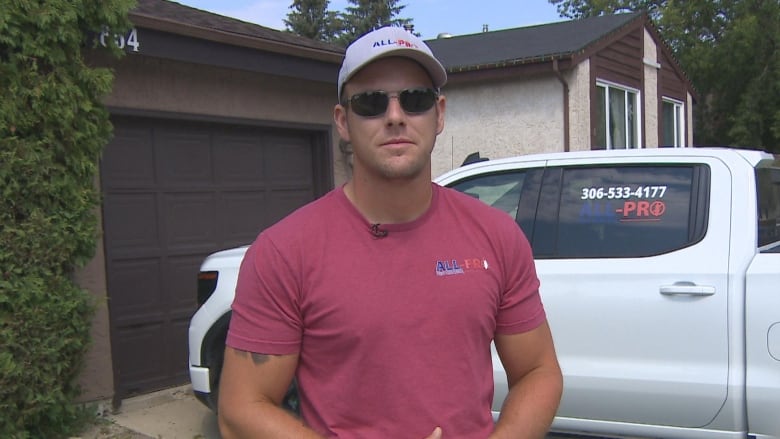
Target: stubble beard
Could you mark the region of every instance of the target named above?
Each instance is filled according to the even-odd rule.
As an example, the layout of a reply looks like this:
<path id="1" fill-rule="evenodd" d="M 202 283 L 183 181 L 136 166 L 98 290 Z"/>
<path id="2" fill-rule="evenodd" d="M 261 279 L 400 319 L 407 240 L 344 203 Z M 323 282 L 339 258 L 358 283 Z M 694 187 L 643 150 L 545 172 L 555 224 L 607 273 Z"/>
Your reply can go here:
<path id="1" fill-rule="evenodd" d="M 411 180 L 418 177 L 425 171 L 425 167 L 430 164 L 430 156 L 422 156 L 411 158 L 400 156 L 395 156 L 387 158 L 376 158 L 369 163 L 363 163 L 363 167 L 370 173 L 384 180 Z"/>

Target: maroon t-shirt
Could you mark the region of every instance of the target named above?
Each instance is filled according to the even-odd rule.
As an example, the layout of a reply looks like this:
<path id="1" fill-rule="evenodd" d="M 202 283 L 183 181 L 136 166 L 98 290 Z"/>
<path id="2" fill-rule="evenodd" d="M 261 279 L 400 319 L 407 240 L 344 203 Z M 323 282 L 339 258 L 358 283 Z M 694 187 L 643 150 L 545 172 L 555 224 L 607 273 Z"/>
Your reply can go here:
<path id="1" fill-rule="evenodd" d="M 265 354 L 301 354 L 297 375 L 300 388 L 302 417 L 311 428 L 332 438 L 423 438 L 440 425 L 447 437 L 484 439 L 493 429 L 491 411 L 493 384 L 490 345 L 496 333 L 511 334 L 532 330 L 545 321 L 531 250 L 519 227 L 508 215 L 466 195 L 434 184 L 431 207 L 414 222 L 380 226 L 388 235 L 377 237 L 340 188 L 305 206 L 260 234 L 248 251 L 241 266 L 227 344 L 233 348 Z"/>

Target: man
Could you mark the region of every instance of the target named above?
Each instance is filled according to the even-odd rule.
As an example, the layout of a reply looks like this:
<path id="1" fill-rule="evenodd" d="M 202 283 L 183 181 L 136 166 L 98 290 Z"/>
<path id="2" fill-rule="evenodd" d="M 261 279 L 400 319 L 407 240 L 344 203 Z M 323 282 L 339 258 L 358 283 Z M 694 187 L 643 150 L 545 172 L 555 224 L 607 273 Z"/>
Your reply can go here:
<path id="1" fill-rule="evenodd" d="M 240 271 L 220 388 L 219 403 L 220 427 L 224 438 L 472 438 L 541 438 L 546 434 L 561 397 L 562 379 L 538 291 L 538 284 L 529 245 L 510 216 L 475 199 L 431 183 L 431 155 L 437 134 L 443 130 L 446 99 L 438 91 L 446 81 L 445 70 L 422 41 L 400 28 L 383 28 L 363 36 L 347 49 L 338 82 L 339 104 L 334 107 L 334 121 L 340 136 L 354 147 L 352 180 L 261 233 L 247 252 Z M 494 425 L 490 412 L 493 390 L 490 344 L 494 339 L 511 387 L 498 422 Z M 294 375 L 299 383 L 302 420 L 294 417 L 279 406 Z"/>

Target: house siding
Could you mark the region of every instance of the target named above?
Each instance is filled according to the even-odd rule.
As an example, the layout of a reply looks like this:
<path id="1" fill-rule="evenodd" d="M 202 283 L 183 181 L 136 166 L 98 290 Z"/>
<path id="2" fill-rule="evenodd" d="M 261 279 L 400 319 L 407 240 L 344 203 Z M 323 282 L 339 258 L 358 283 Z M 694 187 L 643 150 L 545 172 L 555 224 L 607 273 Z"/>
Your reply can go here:
<path id="1" fill-rule="evenodd" d="M 493 159 L 533 153 L 563 151 L 563 86 L 554 76 L 491 82 L 487 85 L 483 83 L 459 84 L 445 87 L 443 91 L 447 99 L 445 130 L 438 136 L 432 159 L 434 177 L 459 166 L 468 154 L 479 151 L 481 156 Z"/>
<path id="2" fill-rule="evenodd" d="M 690 138 L 691 126 L 688 117 L 691 113 L 692 103 L 688 101 L 689 96 L 685 79 L 675 67 L 675 61 L 664 47 L 658 45 L 657 50 L 658 61 L 660 65 L 658 72 L 659 80 L 659 84 L 657 90 L 658 101 L 657 110 L 660 119 L 663 110 L 662 106 L 664 98 L 670 98 L 683 103 L 685 112 L 685 126 L 686 146 L 692 145 L 692 139 Z M 660 122 L 657 126 L 658 139 L 662 139 L 664 135 L 663 131 L 663 127 Z"/>
<path id="3" fill-rule="evenodd" d="M 609 46 L 598 52 L 593 57 L 595 61 L 597 78 L 620 84 L 638 89 L 641 89 L 642 68 L 643 34 L 643 28 L 637 28 L 637 30 L 629 33 Z"/>
<path id="4" fill-rule="evenodd" d="M 596 81 L 600 80 L 639 90 L 640 94 L 640 134 L 639 141 L 641 145 L 645 147 L 645 135 L 647 128 L 644 123 L 645 113 L 644 103 L 646 92 L 643 86 L 645 78 L 643 55 L 645 42 L 644 37 L 645 27 L 638 27 L 597 52 L 591 58 L 590 110 L 592 114 L 597 114 L 598 96 L 597 92 Z M 592 118 L 590 144 L 592 149 L 603 149 L 604 145 L 596 145 L 596 121 Z"/>
<path id="5" fill-rule="evenodd" d="M 693 97 L 690 93 L 686 93 L 686 126 L 688 127 L 686 130 L 687 146 L 693 146 L 693 117 L 692 113 L 693 103 Z"/>
<path id="6" fill-rule="evenodd" d="M 94 401 L 107 400 L 113 397 L 114 388 L 111 347 L 109 313 L 107 301 L 108 294 L 107 287 L 104 245 L 102 234 L 98 235 L 94 257 L 82 268 L 76 271 L 74 278 L 77 283 L 95 298 L 95 309 L 90 328 L 90 346 L 84 358 L 84 365 L 78 380 L 78 384 L 82 390 L 79 401 Z M 101 413 L 109 409 L 109 403 L 100 403 L 96 410 Z M 102 222 L 102 216 L 99 208 L 95 211 L 98 221 Z"/>
<path id="7" fill-rule="evenodd" d="M 685 103 L 687 91 L 685 81 L 674 67 L 675 62 L 670 55 L 659 47 L 657 51 L 660 65 L 659 78 L 659 92 L 662 96 L 676 99 Z"/>

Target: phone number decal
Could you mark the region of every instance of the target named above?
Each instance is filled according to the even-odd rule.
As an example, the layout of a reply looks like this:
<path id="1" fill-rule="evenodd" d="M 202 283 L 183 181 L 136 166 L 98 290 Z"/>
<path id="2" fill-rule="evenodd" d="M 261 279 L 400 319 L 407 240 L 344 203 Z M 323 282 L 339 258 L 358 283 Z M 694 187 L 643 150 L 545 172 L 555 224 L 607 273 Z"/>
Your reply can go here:
<path id="1" fill-rule="evenodd" d="M 629 186 L 611 187 L 590 187 L 582 188 L 581 197 L 582 200 L 622 199 L 635 198 L 642 198 L 646 199 L 663 198 L 668 186 L 640 186 L 633 188 Z"/>

